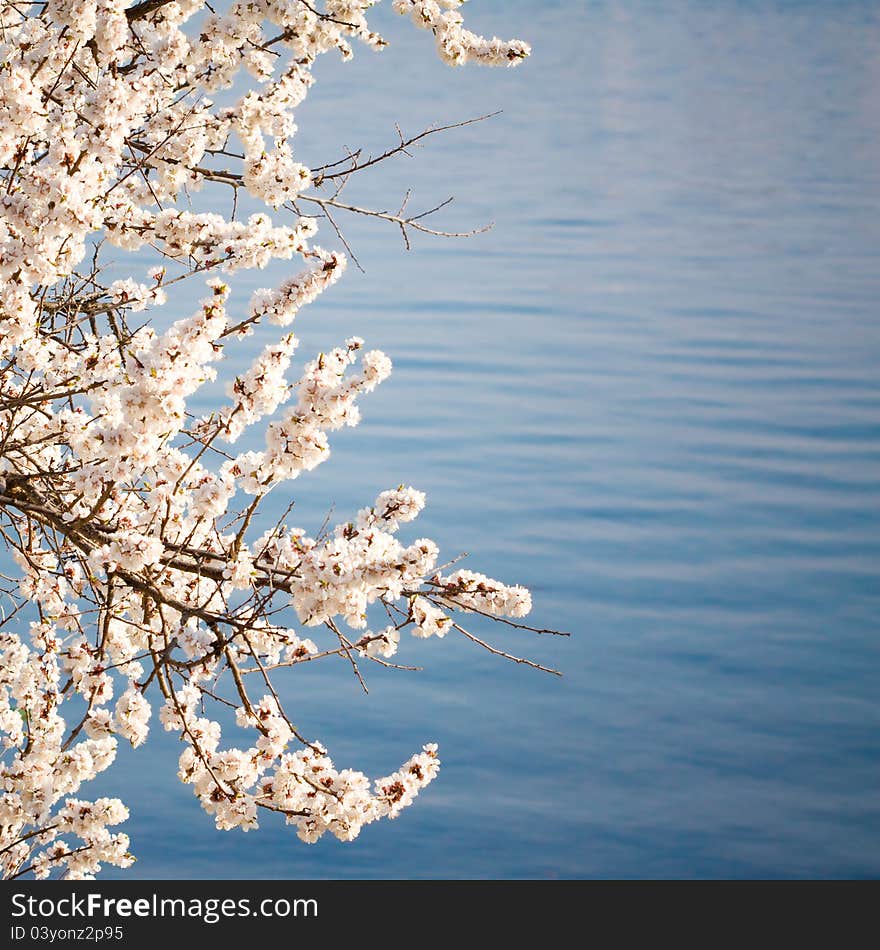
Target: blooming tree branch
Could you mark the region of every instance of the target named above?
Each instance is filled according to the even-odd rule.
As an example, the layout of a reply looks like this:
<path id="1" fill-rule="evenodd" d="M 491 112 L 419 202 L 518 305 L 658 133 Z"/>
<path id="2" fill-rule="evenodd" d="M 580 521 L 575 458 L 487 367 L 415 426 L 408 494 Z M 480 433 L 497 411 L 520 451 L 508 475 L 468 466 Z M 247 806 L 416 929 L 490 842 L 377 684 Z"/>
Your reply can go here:
<path id="1" fill-rule="evenodd" d="M 392 774 L 371 782 L 363 773 L 335 765 L 321 744 L 302 735 L 284 709 L 269 673 L 332 657 L 343 658 L 363 684 L 364 662 L 393 666 L 404 630 L 424 639 L 458 633 L 496 654 L 546 669 L 488 644 L 462 627 L 460 613 L 522 619 L 532 607 L 529 592 L 468 570 L 437 568 L 438 548 L 430 539 L 401 540 L 399 530 L 420 515 L 425 495 L 401 484 L 332 529 L 311 536 L 280 518 L 265 524 L 264 499 L 328 458 L 332 433 L 359 422 L 361 401 L 390 375 L 391 361 L 356 337 L 308 360 L 295 380 L 288 375 L 298 342 L 290 328 L 301 310 L 340 279 L 347 257 L 312 244 L 318 225 L 300 206 L 381 216 L 407 232 L 447 233 L 423 224 L 425 214 L 377 212 L 339 198 L 351 176 L 405 149 L 435 129 L 401 141 L 374 159 L 356 153 L 312 171 L 293 158 L 294 112 L 310 90 L 316 58 L 332 50 L 349 59 L 356 41 L 380 50 L 386 43 L 366 22 L 371 0 L 243 0 L 219 14 L 201 0 L 49 0 L 0 6 L 0 535 L 18 574 L 2 578 L 0 644 L 0 866 L 4 877 L 93 877 L 103 864 L 130 865 L 129 838 L 115 829 L 128 815 L 119 799 L 82 800 L 81 787 L 112 764 L 120 738 L 137 748 L 146 740 L 152 715 L 183 742 L 178 772 L 220 829 L 254 829 L 261 811 L 279 813 L 307 843 L 327 833 L 351 841 L 368 822 L 397 816 L 438 773 L 437 747 L 428 743 Z M 482 38 L 464 28 L 456 0 L 394 0 L 393 8 L 433 35 L 439 56 L 449 64 L 515 65 L 529 54 L 526 43 Z M 227 386 L 228 401 L 197 417 L 187 409 L 190 398 L 217 377 L 217 363 L 260 326 L 283 328 Z M 247 193 L 285 217 L 192 212 L 182 199 L 202 187 Z M 244 313 L 230 307 L 228 279 L 276 259 L 297 262 L 282 285 L 256 292 Z M 152 250 L 158 265 L 145 274 L 104 281 L 101 254 L 106 245 L 129 252 Z M 192 314 L 162 320 L 177 283 L 207 275 L 205 296 Z M 256 82 L 230 105 L 216 106 L 209 96 L 230 87 L 244 69 Z M 237 452 L 239 437 L 262 426 L 262 449 Z M 248 737 L 237 745 L 222 742 L 220 714 L 226 708 L 229 729 Z M 325 633 L 322 646 L 304 634 L 309 626 Z M 387 622 L 370 623 L 377 606 Z"/>

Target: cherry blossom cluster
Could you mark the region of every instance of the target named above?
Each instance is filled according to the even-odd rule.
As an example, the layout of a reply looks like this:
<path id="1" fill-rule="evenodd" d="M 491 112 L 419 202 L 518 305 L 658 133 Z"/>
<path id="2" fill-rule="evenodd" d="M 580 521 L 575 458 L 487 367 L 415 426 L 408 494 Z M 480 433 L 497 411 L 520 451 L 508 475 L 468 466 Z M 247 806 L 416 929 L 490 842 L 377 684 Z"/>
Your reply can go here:
<path id="1" fill-rule="evenodd" d="M 437 51 L 444 62 L 454 66 L 462 65 L 471 61 L 494 66 L 511 66 L 530 55 L 530 46 L 521 40 L 504 41 L 496 37 L 486 39 L 464 28 L 462 15 L 458 10 L 465 0 L 393 0 L 393 7 L 400 15 L 408 15 L 418 27 L 432 31 L 436 39 Z"/>
<path id="2" fill-rule="evenodd" d="M 366 20 L 374 0 L 241 0 L 215 8 L 201 0 L 49 0 L 44 4 L 0 5 L 0 535 L 18 573 L 8 587 L 0 585 L 0 866 L 3 877 L 93 877 L 105 863 L 127 868 L 133 861 L 126 834 L 112 830 L 129 816 L 117 798 L 82 799 L 80 788 L 112 765 L 120 740 L 138 748 L 148 739 L 152 714 L 183 743 L 177 772 L 221 830 L 256 828 L 259 818 L 278 812 L 306 843 L 329 833 L 348 842 L 373 820 L 396 817 L 439 772 L 437 748 L 430 743 L 383 779 L 336 766 L 320 743 L 302 735 L 289 719 L 269 674 L 335 656 L 362 681 L 359 660 L 391 665 L 405 630 L 422 639 L 462 631 L 455 610 L 520 619 L 531 607 L 528 591 L 464 569 L 445 575 L 433 540 L 397 536 L 425 508 L 425 494 L 401 484 L 330 530 L 307 531 L 268 516 L 263 498 L 328 459 L 332 433 L 359 423 L 360 402 L 391 374 L 391 360 L 356 337 L 307 360 L 290 376 L 299 340 L 290 328 L 301 311 L 342 276 L 347 258 L 313 244 L 318 218 L 299 209 L 332 206 L 322 187 L 359 169 L 357 155 L 312 170 L 297 159 L 295 113 L 314 83 L 314 64 L 325 52 L 351 58 L 358 43 L 379 51 L 387 44 Z M 482 38 L 464 28 L 458 0 L 393 0 L 392 8 L 433 33 L 440 57 L 449 64 L 516 65 L 530 53 L 526 43 Z M 290 261 L 290 276 L 277 287 L 257 290 L 247 306 L 232 305 L 231 283 L 240 271 L 265 268 L 271 261 Z M 225 374 L 227 399 L 207 412 L 202 397 L 247 336 L 265 334 L 255 355 L 238 374 Z M 140 262 L 124 277 L 105 281 L 104 247 Z M 196 309 L 178 309 L 176 290 L 183 281 L 204 287 Z M 271 209 L 241 219 L 235 212 L 241 190 Z M 200 188 L 214 197 L 210 212 L 194 210 L 189 197 Z M 246 434 L 258 437 L 247 452 L 228 448 Z"/>
<path id="3" fill-rule="evenodd" d="M 167 700 L 159 715 L 166 729 L 187 733 L 193 742 L 180 755 L 178 776 L 183 783 L 191 785 L 206 812 L 213 816 L 218 830 L 240 829 L 244 831 L 257 827 L 259 807 L 283 814 L 287 824 L 295 826 L 299 839 L 312 844 L 328 831 L 342 841 L 353 841 L 363 826 L 384 817 L 395 818 L 440 771 L 436 745 L 429 744 L 403 764 L 397 772 L 371 783 L 364 773 L 349 769 L 337 769 L 320 743 L 310 743 L 294 752 L 287 751 L 295 732 L 277 701 L 271 694 L 236 710 L 236 725 L 257 730 L 259 737 L 251 748 L 219 748 L 221 733 L 218 723 L 199 716 L 196 707 L 201 694 L 190 683 Z"/>

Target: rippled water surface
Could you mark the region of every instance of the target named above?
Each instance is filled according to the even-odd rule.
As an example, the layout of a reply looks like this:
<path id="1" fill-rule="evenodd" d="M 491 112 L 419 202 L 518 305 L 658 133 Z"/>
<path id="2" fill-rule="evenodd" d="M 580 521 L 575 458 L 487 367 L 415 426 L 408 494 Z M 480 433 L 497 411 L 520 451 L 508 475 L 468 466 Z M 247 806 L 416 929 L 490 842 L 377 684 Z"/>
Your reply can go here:
<path id="1" fill-rule="evenodd" d="M 487 877 L 877 875 L 880 871 L 880 487 L 880 93 L 880 12 L 874 3 L 537 2 L 468 3 L 472 28 L 530 39 L 534 57 L 517 71 L 447 70 L 429 56 L 430 39 L 387 14 L 379 18 L 394 45 L 380 57 L 360 49 L 352 65 L 322 64 L 310 102 L 300 111 L 299 155 L 313 165 L 339 157 L 344 146 L 379 151 L 405 131 L 503 109 L 503 115 L 444 137 L 350 186 L 349 198 L 389 209 L 412 187 L 414 207 L 457 195 L 440 223 L 457 230 L 495 220 L 495 231 L 468 241 L 418 240 L 408 255 L 390 225 L 339 220 L 366 273 L 354 270 L 297 320 L 301 358 L 357 333 L 395 359 L 394 377 L 365 401 L 362 427 L 336 434 L 330 461 L 294 485 L 299 525 L 315 530 L 332 502 L 341 519 L 400 481 L 429 493 L 418 533 L 435 537 L 449 557 L 467 549 L 471 566 L 533 587 L 537 621 L 574 632 L 569 641 L 477 625 L 477 631 L 566 672 L 562 680 L 497 660 L 462 641 L 406 641 L 402 660 L 425 666 L 421 674 L 372 670 L 367 698 L 344 665 L 314 665 L 279 681 L 299 726 L 328 744 L 338 761 L 386 775 L 426 739 L 441 743 L 442 776 L 398 821 L 368 827 L 351 846 L 327 840 L 309 848 L 273 821 L 254 834 L 220 834 L 173 775 L 178 746 L 155 725 L 148 748 L 122 757 L 122 774 L 106 782 L 130 804 L 137 875 L 145 877 Z M 284 278 L 284 266 L 256 275 L 240 296 Z"/>

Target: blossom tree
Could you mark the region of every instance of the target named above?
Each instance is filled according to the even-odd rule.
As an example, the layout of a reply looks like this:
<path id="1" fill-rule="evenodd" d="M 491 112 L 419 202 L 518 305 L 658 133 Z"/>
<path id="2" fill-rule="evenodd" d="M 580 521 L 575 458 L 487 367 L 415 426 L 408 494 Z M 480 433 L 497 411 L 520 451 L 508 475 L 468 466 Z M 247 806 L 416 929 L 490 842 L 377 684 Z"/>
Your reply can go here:
<path id="1" fill-rule="evenodd" d="M 356 337 L 305 362 L 297 380 L 287 378 L 298 340 L 290 328 L 299 311 L 339 279 L 347 257 L 314 244 L 318 218 L 349 212 L 383 217 L 402 229 L 436 233 L 423 214 L 385 213 L 348 204 L 340 193 L 352 176 L 430 133 L 399 141 L 376 158 L 356 153 L 311 170 L 293 158 L 294 111 L 310 90 L 316 58 L 327 51 L 349 58 L 357 41 L 379 50 L 387 43 L 366 22 L 373 0 L 243 0 L 218 11 L 198 0 L 49 0 L 0 4 L 0 534 L 17 568 L 3 579 L 0 636 L 0 854 L 3 876 L 90 878 L 106 863 L 124 867 L 133 862 L 127 835 L 115 829 L 129 814 L 119 799 L 81 799 L 81 787 L 111 765 L 120 739 L 138 748 L 147 738 L 152 714 L 183 743 L 178 772 L 220 829 L 252 829 L 263 812 L 276 812 L 307 843 L 329 833 L 350 841 L 366 823 L 397 816 L 438 773 L 437 747 L 428 743 L 392 774 L 375 780 L 333 762 L 322 744 L 301 734 L 284 708 L 272 680 L 298 665 L 336 656 L 361 680 L 364 662 L 393 666 L 403 632 L 423 638 L 459 634 L 498 655 L 539 666 L 489 644 L 462 627 L 461 613 L 479 613 L 515 625 L 532 607 L 527 589 L 438 564 L 438 548 L 429 538 L 402 539 L 399 530 L 420 515 L 426 496 L 412 487 L 394 486 L 335 528 L 308 533 L 275 516 L 285 503 L 263 506 L 264 499 L 328 458 L 330 433 L 359 421 L 359 400 L 389 376 L 391 360 Z M 393 9 L 433 35 L 438 54 L 448 64 L 517 65 L 530 53 L 526 43 L 479 37 L 463 27 L 459 0 L 393 0 Z M 187 410 L 189 398 L 217 376 L 217 364 L 255 331 L 267 339 L 249 366 L 227 381 L 228 401 L 201 415 Z M 239 313 L 227 300 L 236 274 L 277 260 L 296 261 L 282 285 L 258 291 Z M 205 282 L 204 298 L 193 314 L 174 313 L 175 291 L 183 281 Z M 108 281 L 102 255 L 106 246 L 133 253 L 128 277 Z M 274 211 L 236 219 L 237 197 L 242 190 Z M 210 188 L 212 213 L 189 211 L 188 193 Z M 237 452 L 234 443 L 259 426 L 261 450 Z M 220 719 L 228 713 L 229 730 L 249 737 L 237 745 L 223 744 Z M 158 266 L 137 272 L 149 253 Z"/>

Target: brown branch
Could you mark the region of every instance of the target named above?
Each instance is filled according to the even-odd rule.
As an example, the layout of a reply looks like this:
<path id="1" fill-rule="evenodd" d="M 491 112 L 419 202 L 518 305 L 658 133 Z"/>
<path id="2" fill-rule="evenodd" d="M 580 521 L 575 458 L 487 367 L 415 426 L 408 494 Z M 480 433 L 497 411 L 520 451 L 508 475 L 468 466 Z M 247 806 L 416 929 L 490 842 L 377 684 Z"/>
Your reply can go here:
<path id="1" fill-rule="evenodd" d="M 563 675 L 561 671 L 547 667 L 527 659 L 515 656 L 492 646 L 469 632 L 453 621 L 452 626 L 468 639 L 482 647 L 494 655 L 500 656 L 510 660 L 518 664 L 523 664 L 542 671 L 547 672 L 560 677 Z"/>
<path id="2" fill-rule="evenodd" d="M 173 0 L 142 0 L 142 2 L 136 4 L 125 11 L 126 17 L 130 23 L 146 17 L 155 12 Z"/>
<path id="3" fill-rule="evenodd" d="M 405 139 L 398 126 L 397 130 L 399 143 L 377 156 L 360 163 L 356 161 L 351 167 L 342 171 L 319 175 L 315 180 L 316 187 L 320 187 L 324 182 L 348 176 L 353 173 L 375 165 L 397 154 L 406 153 L 410 146 L 431 135 L 460 128 L 490 119 L 500 114 L 500 111 L 441 126 L 433 126 L 415 135 Z M 319 172 L 324 168 L 333 167 L 347 160 L 343 159 L 329 165 L 322 166 L 314 170 Z M 356 159 L 360 154 L 360 150 L 351 156 Z"/>

